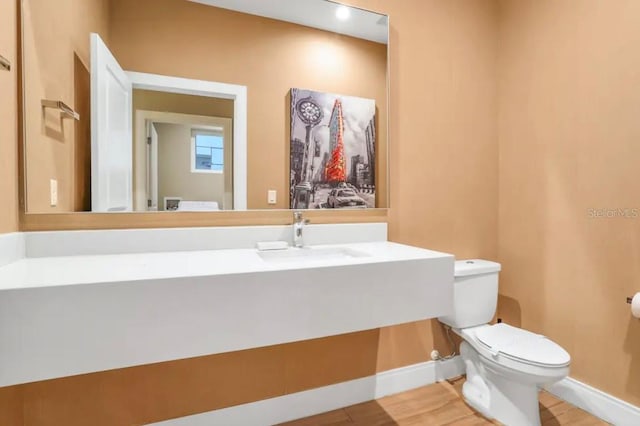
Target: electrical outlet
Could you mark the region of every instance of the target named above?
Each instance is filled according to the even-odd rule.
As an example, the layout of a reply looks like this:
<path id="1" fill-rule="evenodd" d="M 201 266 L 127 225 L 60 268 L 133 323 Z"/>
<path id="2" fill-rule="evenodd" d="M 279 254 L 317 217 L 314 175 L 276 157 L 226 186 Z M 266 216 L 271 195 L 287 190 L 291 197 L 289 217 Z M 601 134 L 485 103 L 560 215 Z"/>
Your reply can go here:
<path id="1" fill-rule="evenodd" d="M 51 207 L 53 207 L 57 206 L 58 202 L 58 184 L 57 180 L 51 178 L 50 183 L 50 203 Z"/>
<path id="2" fill-rule="evenodd" d="M 272 205 L 276 204 L 277 200 L 277 191 L 275 190 L 268 190 L 268 204 Z"/>

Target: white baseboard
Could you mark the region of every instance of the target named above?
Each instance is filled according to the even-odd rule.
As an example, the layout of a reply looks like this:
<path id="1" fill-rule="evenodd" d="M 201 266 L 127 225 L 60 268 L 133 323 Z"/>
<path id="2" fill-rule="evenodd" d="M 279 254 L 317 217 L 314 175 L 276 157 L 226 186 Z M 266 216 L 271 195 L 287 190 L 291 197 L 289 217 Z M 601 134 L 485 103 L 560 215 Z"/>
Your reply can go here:
<path id="1" fill-rule="evenodd" d="M 431 361 L 412 365 L 382 372 L 372 376 L 376 381 L 374 399 L 399 393 L 449 379 L 465 374 L 465 366 L 460 355 L 445 361 Z"/>
<path id="2" fill-rule="evenodd" d="M 426 362 L 379 373 L 372 376 L 301 392 L 185 417 L 154 423 L 153 426 L 208 426 L 212 425 L 239 426 L 260 426 L 276 424 L 318 414 L 428 385 L 464 374 L 464 366 L 461 357 L 457 356 L 451 360 L 440 362 Z M 580 408 L 605 421 L 617 426 L 640 426 L 640 408 L 612 396 L 572 378 L 567 378 L 548 387 L 548 391 L 557 397 Z"/>
<path id="3" fill-rule="evenodd" d="M 450 360 L 435 362 L 431 361 L 379 373 L 372 376 L 296 393 L 199 414 L 152 424 L 158 426 L 208 426 L 212 425 L 239 426 L 258 426 L 271 425 L 306 417 L 402 392 L 458 376 L 464 373 L 464 364 L 458 356 Z"/>
<path id="4" fill-rule="evenodd" d="M 617 426 L 635 426 L 640 425 L 640 408 L 628 403 L 572 378 L 568 377 L 554 384 L 547 387 L 548 391 L 557 397 L 586 411 L 595 416 L 607 422 Z"/>

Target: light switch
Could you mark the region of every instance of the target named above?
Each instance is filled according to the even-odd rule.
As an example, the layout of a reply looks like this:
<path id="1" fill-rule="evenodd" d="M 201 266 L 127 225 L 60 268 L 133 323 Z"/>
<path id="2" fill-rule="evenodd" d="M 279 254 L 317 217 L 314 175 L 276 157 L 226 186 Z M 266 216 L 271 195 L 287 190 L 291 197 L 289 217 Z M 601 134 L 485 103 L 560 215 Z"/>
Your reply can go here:
<path id="1" fill-rule="evenodd" d="M 50 183 L 50 203 L 51 207 L 53 207 L 57 206 L 58 202 L 58 184 L 57 180 L 51 178 Z"/>
<path id="2" fill-rule="evenodd" d="M 277 200 L 277 191 L 275 190 L 268 190 L 268 203 L 269 205 L 273 205 L 276 204 Z"/>

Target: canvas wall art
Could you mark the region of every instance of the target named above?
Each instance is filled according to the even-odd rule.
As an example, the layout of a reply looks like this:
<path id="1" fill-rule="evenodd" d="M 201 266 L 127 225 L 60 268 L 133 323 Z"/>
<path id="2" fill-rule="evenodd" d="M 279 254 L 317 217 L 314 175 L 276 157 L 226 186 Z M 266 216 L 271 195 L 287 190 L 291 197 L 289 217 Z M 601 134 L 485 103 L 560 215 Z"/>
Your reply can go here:
<path id="1" fill-rule="evenodd" d="M 375 175 L 376 151 L 375 100 L 293 88 L 291 92 L 290 167 L 290 209 L 359 208 L 372 208 L 376 206 L 376 194 Z"/>

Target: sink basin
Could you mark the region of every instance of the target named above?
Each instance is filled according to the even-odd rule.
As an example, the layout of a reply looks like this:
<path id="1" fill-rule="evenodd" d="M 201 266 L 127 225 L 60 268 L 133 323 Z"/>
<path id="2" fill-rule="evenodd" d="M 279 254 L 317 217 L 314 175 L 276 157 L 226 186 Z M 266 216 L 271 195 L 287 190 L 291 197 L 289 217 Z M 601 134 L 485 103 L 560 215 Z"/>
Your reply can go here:
<path id="1" fill-rule="evenodd" d="M 309 262 L 346 259 L 366 257 L 370 255 L 364 252 L 342 247 L 314 248 L 290 248 L 285 250 L 271 251 L 266 251 L 258 252 L 258 254 L 264 261 L 272 263 Z"/>

